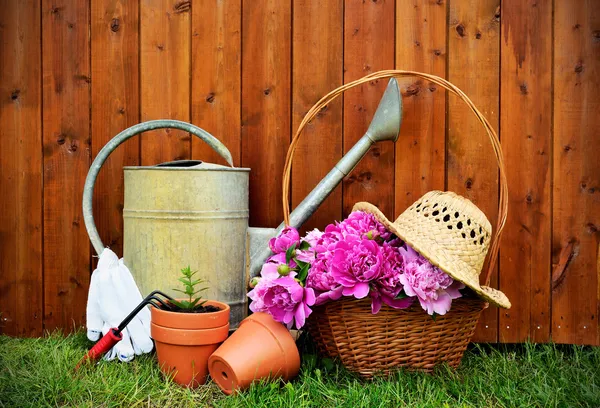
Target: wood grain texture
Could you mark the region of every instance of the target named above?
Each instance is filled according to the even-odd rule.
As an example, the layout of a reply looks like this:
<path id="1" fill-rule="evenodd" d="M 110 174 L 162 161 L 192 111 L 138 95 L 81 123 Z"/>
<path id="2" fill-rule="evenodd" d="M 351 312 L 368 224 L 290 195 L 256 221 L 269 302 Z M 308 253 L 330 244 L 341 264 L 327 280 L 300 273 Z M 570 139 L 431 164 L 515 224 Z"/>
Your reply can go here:
<path id="1" fill-rule="evenodd" d="M 550 333 L 550 298 L 551 162 L 551 113 L 552 25 L 552 4 L 548 2 L 507 0 L 502 3 L 501 34 L 501 110 L 500 125 L 509 189 L 509 211 L 500 254 L 500 289 L 512 300 L 511 310 L 500 310 L 499 339 L 503 342 L 523 342 L 529 339 L 538 342 L 548 341 Z"/>
<path id="2" fill-rule="evenodd" d="M 297 129 L 306 112 L 324 95 L 342 84 L 343 78 L 343 2 L 339 0 L 320 2 L 308 0 L 293 0 L 293 40 L 292 107 L 293 133 Z M 314 121 L 306 127 L 296 152 L 292 170 L 292 206 L 299 204 L 305 197 L 332 168 L 342 156 L 342 99 L 338 98 L 318 114 Z M 340 220 L 342 215 L 342 189 L 338 186 L 325 201 L 305 225 L 304 229 L 308 230 L 317 227 L 322 228 L 335 220 Z"/>
<path id="3" fill-rule="evenodd" d="M 90 161 L 90 41 L 89 30 L 90 10 L 87 2 L 66 2 L 58 4 L 49 0 L 42 0 L 43 109 L 44 211 L 44 328 L 48 330 L 59 328 L 70 330 L 84 322 L 90 271 L 90 245 L 83 221 L 81 206 L 84 183 Z"/>
<path id="4" fill-rule="evenodd" d="M 140 36 L 141 120 L 172 119 L 190 122 L 190 73 L 191 1 L 167 0 L 140 0 Z M 188 133 L 176 130 L 163 129 L 144 133 L 141 144 L 141 161 L 143 165 L 152 165 L 167 161 L 187 159 L 191 158 L 191 137 Z"/>
<path id="5" fill-rule="evenodd" d="M 394 19 L 394 0 L 385 0 L 374 2 L 364 2 L 360 0 L 345 1 L 344 12 L 344 82 L 349 82 L 376 71 L 394 68 Z M 394 216 L 394 144 L 390 142 L 381 142 L 372 146 L 366 155 L 343 182 L 343 218 L 350 213 L 354 204 L 361 201 L 367 201 L 377 206 L 382 212 L 390 217 Z M 343 136 L 344 153 L 348 152 L 366 131 L 386 87 L 388 81 L 374 81 L 344 93 Z"/>
<path id="6" fill-rule="evenodd" d="M 139 100 L 139 24 L 138 3 L 122 0 L 99 0 L 92 2 L 91 20 L 92 66 L 92 153 L 94 157 L 104 145 L 121 131 L 139 122 L 140 117 Z M 97 227 L 104 244 L 121 256 L 123 252 L 123 220 L 122 216 L 123 202 L 123 165 L 139 165 L 140 153 L 140 138 L 135 138 L 128 141 L 111 154 L 110 158 L 105 162 L 97 180 L 94 195 L 94 214 Z"/>
<path id="7" fill-rule="evenodd" d="M 40 6 L 38 1 L 4 2 L 0 16 L 0 137 L 2 144 L 0 153 L 0 259 L 0 333 L 16 336 L 40 336 L 42 331 L 43 289 L 41 284 L 42 278 L 42 161 L 41 142 L 42 137 L 41 116 L 41 39 Z"/>
<path id="8" fill-rule="evenodd" d="M 463 90 L 496 129 L 498 129 L 499 107 L 499 43 L 500 17 L 498 0 L 455 0 L 450 3 L 449 11 L 448 44 L 448 79 Z M 449 97 L 448 102 L 447 147 L 447 188 L 470 199 L 486 214 L 492 225 L 496 226 L 498 195 L 498 172 L 492 149 L 484 130 L 475 117 L 458 98 Z M 498 308 L 490 307 L 483 312 L 474 337 L 474 341 L 497 341 L 498 331 Z M 498 274 L 497 268 L 492 277 L 490 285 L 497 288 Z"/>
<path id="9" fill-rule="evenodd" d="M 250 179 L 250 188 L 252 192 L 250 203 L 250 225 L 260 227 L 277 227 L 283 220 L 281 203 L 282 185 L 282 173 L 291 132 L 291 57 L 292 43 L 291 14 L 292 4 L 291 0 L 272 0 L 260 2 L 245 0 L 243 5 L 242 74 L 242 166 L 251 168 Z"/>
<path id="10" fill-rule="evenodd" d="M 552 255 L 553 266 L 557 269 L 563 264 L 561 273 L 553 274 L 552 309 L 552 340 L 559 343 L 600 344 L 600 329 L 598 324 L 600 284 L 599 269 L 600 207 L 600 123 L 597 119 L 600 108 L 600 11 L 597 2 L 579 0 L 568 2 L 555 2 L 554 19 L 554 149 L 553 160 L 554 164 Z"/>
<path id="11" fill-rule="evenodd" d="M 445 183 L 445 138 L 446 116 L 446 92 L 431 83 L 426 83 L 420 79 L 403 78 L 399 81 L 403 98 L 403 120 L 399 139 L 396 143 L 395 186 L 395 196 L 396 216 L 427 192 L 435 189 L 443 190 Z M 446 42 L 447 38 L 447 5 L 444 1 L 432 2 L 425 2 L 415 0 L 396 2 L 396 69 L 414 70 L 445 77 L 447 58 Z"/>
<path id="12" fill-rule="evenodd" d="M 193 2 L 192 13 L 192 122 L 212 134 L 227 146 L 233 156 L 234 164 L 240 166 L 240 137 L 241 53 L 241 0 L 201 0 Z M 195 138 L 192 141 L 193 158 L 205 161 L 226 164 L 224 160 L 202 141 Z"/>

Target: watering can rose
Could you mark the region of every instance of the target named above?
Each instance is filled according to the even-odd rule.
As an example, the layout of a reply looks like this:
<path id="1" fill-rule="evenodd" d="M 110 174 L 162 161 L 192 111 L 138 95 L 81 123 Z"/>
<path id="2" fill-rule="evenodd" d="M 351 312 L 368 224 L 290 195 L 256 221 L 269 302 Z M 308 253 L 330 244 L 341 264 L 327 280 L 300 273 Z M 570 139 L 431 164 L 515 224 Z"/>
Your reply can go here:
<path id="1" fill-rule="evenodd" d="M 291 227 L 284 228 L 279 236 L 270 240 L 269 245 L 274 253 L 262 267 L 261 276 L 253 280 L 254 288 L 247 294 L 251 300 L 250 309 L 254 312 L 262 311 L 270 314 L 274 319 L 291 327 L 301 328 L 312 311 L 310 306 L 316 306 L 348 296 L 360 299 L 370 296 L 372 313 L 377 314 L 384 304 L 397 309 L 407 308 L 417 301 L 429 315 L 442 315 L 450 310 L 452 300 L 461 296 L 460 289 L 464 288 L 464 284 L 454 280 L 387 230 L 372 214 L 355 210 L 346 220 L 328 225 L 323 232 L 316 230 L 310 231 L 302 240 L 297 230 Z"/>

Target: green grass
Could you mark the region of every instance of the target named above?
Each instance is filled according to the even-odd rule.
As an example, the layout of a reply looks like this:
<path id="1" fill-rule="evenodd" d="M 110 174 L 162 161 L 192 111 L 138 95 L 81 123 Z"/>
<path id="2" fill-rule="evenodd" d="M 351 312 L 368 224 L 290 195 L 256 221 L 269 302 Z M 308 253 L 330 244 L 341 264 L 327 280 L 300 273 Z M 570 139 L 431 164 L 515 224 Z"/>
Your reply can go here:
<path id="1" fill-rule="evenodd" d="M 169 407 L 192 406 L 241 407 L 399 407 L 574 407 L 581 406 L 600 407 L 600 348 L 555 345 L 473 346 L 467 352 L 460 368 L 455 371 L 442 367 L 433 375 L 400 371 L 389 377 L 370 381 L 362 380 L 328 360 L 323 361 L 306 352 L 300 376 L 289 384 L 260 384 L 237 396 L 225 397 L 213 383 L 193 391 L 181 388 L 162 377 L 153 355 L 138 357 L 131 363 L 103 362 L 96 366 L 83 367 L 76 375 L 72 369 L 90 345 L 83 333 L 67 336 L 57 333 L 41 339 L 15 339 L 0 335 L 0 406 L 22 407 L 35 406 L 86 406 Z"/>

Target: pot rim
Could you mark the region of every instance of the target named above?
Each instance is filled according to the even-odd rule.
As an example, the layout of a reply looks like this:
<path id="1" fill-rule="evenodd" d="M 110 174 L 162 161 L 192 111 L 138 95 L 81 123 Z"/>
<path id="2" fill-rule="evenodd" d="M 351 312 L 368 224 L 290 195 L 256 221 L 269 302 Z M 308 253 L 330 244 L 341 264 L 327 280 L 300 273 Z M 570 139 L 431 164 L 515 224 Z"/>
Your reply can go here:
<path id="1" fill-rule="evenodd" d="M 151 322 L 158 326 L 175 329 L 186 329 L 195 330 L 202 329 L 217 328 L 229 323 L 230 313 L 230 306 L 226 303 L 214 300 L 207 300 L 206 304 L 220 307 L 221 310 L 205 313 L 187 313 L 168 311 L 160 309 L 151 306 Z"/>
<path id="2" fill-rule="evenodd" d="M 228 337 L 229 331 L 229 323 L 219 327 L 195 329 L 183 329 L 166 327 L 151 323 L 151 335 L 155 342 L 183 346 L 199 346 L 217 344 L 221 343 Z"/>

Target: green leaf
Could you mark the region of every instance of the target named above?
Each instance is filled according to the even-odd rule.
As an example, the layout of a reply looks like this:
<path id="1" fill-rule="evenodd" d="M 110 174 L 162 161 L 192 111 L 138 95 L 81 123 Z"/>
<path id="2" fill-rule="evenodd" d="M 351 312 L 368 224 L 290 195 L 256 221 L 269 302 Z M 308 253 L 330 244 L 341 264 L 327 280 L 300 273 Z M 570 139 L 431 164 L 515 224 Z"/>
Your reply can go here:
<path id="1" fill-rule="evenodd" d="M 299 260 L 295 260 L 295 261 L 300 268 L 301 270 L 305 265 L 309 265 L 307 263 Z"/>
<path id="2" fill-rule="evenodd" d="M 310 266 L 309 264 L 305 264 L 301 269 L 297 276 L 298 280 L 299 280 L 304 283 L 306 278 L 308 274 L 308 270 L 309 270 Z"/>
<path id="3" fill-rule="evenodd" d="M 398 293 L 398 295 L 394 298 L 397 299 L 404 299 L 410 297 L 403 291 L 405 290 L 403 290 Z"/>
<path id="4" fill-rule="evenodd" d="M 196 286 L 201 283 L 204 282 L 203 279 L 196 279 L 192 280 L 192 276 L 196 274 L 199 271 L 192 271 L 189 265 L 187 267 L 180 270 L 182 275 L 177 280 L 183 284 L 184 290 L 178 289 L 173 289 L 176 291 L 183 294 L 187 295 L 188 299 L 180 301 L 175 301 L 172 303 L 181 309 L 194 309 L 201 301 L 202 297 L 200 296 L 193 300 L 193 296 L 200 292 L 207 290 L 208 288 L 204 287 L 196 290 Z"/>
<path id="5" fill-rule="evenodd" d="M 438 316 L 439 316 L 435 311 L 431 316 L 432 320 L 435 322 Z"/>
<path id="6" fill-rule="evenodd" d="M 296 244 L 294 244 L 286 250 L 286 263 L 289 264 L 291 259 L 292 259 L 296 246 Z"/>
<path id="7" fill-rule="evenodd" d="M 173 300 L 168 301 L 175 306 L 180 309 L 185 309 L 185 307 L 182 303 L 178 301 L 173 299 Z"/>
<path id="8" fill-rule="evenodd" d="M 299 248 L 301 250 L 306 250 L 310 248 L 311 247 L 309 243 L 305 241 L 302 241 Z"/>

